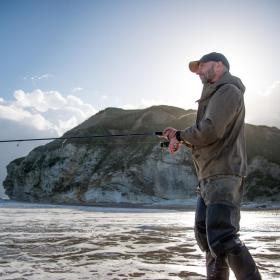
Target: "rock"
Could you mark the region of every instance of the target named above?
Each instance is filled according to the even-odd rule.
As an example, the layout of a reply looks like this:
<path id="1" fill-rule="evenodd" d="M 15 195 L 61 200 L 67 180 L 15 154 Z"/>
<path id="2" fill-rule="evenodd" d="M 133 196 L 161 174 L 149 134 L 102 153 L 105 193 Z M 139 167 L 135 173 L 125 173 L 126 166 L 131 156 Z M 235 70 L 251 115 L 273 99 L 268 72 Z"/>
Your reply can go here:
<path id="1" fill-rule="evenodd" d="M 115 137 L 60 140 L 56 140 L 46 145 L 38 147 L 32 151 L 25 157 L 14 160 L 7 167 L 7 176 L 3 184 L 7 195 L 12 199 L 24 201 L 89 204 L 102 203 L 161 203 L 167 200 L 180 200 L 194 197 L 197 183 L 194 167 L 191 158 L 190 150 L 186 147 L 182 147 L 175 155 L 170 155 L 168 150 L 160 147 L 160 139 L 155 136 L 140 136 L 138 137 Z M 155 106 L 141 110 L 126 110 L 115 108 L 109 108 L 98 113 L 80 125 L 67 132 L 64 136 L 104 135 L 161 131 L 167 126 L 171 126 L 182 129 L 193 124 L 195 120 L 195 111 L 166 106 Z M 259 188 L 262 183 L 255 179 L 255 172 L 262 170 L 261 176 L 270 176 L 279 187 L 279 165 L 277 161 L 271 162 L 276 156 L 269 155 L 268 160 L 264 151 L 259 151 L 258 155 L 251 148 L 250 155 L 249 177 L 248 183 L 254 188 Z M 266 140 L 266 145 L 272 145 L 280 134 L 274 129 L 272 134 L 268 128 L 262 128 L 262 132 L 269 131 L 270 140 Z M 257 138 L 252 137 L 257 128 L 249 126 L 249 145 L 252 145 L 250 136 L 256 142 Z"/>
<path id="2" fill-rule="evenodd" d="M 64 143 L 58 139 L 44 146 L 34 149 L 27 157 L 15 160 L 7 166 L 8 174 L 4 182 L 4 186 L 9 197 L 13 199 L 26 201 L 78 203 L 99 203 L 106 202 L 129 203 L 147 203 L 158 202 L 168 199 L 188 198 L 193 196 L 196 183 L 196 178 L 190 157 L 190 152 L 185 148 L 173 157 L 165 150 L 161 150 L 157 136 L 141 138 L 112 138 L 89 140 L 68 140 Z M 178 118 L 179 113 L 186 113 L 186 111 L 165 106 L 147 110 L 126 111 L 121 109 L 111 108 L 99 113 L 68 133 L 64 136 L 73 136 L 99 134 L 114 134 L 130 132 L 141 132 L 161 130 L 165 127 L 165 123 L 172 125 L 172 122 Z"/>

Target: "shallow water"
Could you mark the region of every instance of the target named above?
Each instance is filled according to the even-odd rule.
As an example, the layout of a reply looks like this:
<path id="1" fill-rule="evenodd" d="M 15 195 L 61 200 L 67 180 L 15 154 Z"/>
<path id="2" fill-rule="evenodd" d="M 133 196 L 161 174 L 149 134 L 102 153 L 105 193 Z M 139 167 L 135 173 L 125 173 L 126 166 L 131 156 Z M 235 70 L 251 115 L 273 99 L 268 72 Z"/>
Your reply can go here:
<path id="1" fill-rule="evenodd" d="M 44 205 L 23 203 L 1 202 L 0 207 L 0 278 L 4 280 L 29 279 L 33 280 L 44 279 L 52 280 L 73 279 L 121 279 L 205 279 L 204 255 L 196 245 L 193 232 L 194 211 L 159 210 L 155 209 L 112 208 Z M 259 267 L 264 279 L 280 279 L 280 234 L 279 211 L 251 211 L 242 212 L 241 229 L 241 238 L 249 248 Z M 231 279 L 235 279 L 231 273 Z"/>

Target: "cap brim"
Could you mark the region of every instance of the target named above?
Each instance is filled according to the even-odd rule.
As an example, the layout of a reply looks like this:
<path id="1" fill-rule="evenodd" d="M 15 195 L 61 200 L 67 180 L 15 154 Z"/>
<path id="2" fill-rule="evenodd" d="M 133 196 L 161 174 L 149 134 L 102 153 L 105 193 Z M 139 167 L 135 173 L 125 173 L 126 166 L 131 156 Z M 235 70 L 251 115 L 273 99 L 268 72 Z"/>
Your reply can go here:
<path id="1" fill-rule="evenodd" d="M 199 67 L 199 63 L 201 62 L 198 61 L 191 61 L 189 64 L 189 68 L 191 72 L 196 73 Z"/>

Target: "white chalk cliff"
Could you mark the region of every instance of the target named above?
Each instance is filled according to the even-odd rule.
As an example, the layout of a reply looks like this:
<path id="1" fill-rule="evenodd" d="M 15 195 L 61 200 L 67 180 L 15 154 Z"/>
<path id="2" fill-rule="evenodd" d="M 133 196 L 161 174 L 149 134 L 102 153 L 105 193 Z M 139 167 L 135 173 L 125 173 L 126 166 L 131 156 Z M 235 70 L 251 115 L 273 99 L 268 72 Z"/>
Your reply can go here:
<path id="1" fill-rule="evenodd" d="M 8 196 L 13 199 L 25 201 L 89 204 L 102 203 L 151 203 L 167 200 L 194 198 L 197 181 L 189 149 L 183 146 L 179 152 L 171 156 L 167 150 L 160 147 L 160 139 L 155 136 L 139 136 L 137 137 L 105 137 L 107 138 L 57 140 L 33 150 L 25 157 L 14 160 L 7 167 L 8 174 L 4 182 L 4 187 Z M 141 110 L 126 110 L 114 108 L 109 108 L 98 113 L 80 125 L 67 132 L 64 136 L 111 135 L 111 134 L 160 131 L 167 126 L 171 126 L 181 129 L 190 125 L 195 121 L 195 111 L 166 106 L 156 106 Z M 270 179 L 272 194 L 279 192 L 280 173 L 279 163 L 277 157 L 268 157 L 262 152 L 257 153 L 249 149 L 251 161 L 250 174 L 261 170 L 264 162 L 267 168 L 263 175 Z M 279 138 L 279 129 L 270 132 L 270 140 L 265 145 L 272 145 Z M 250 182 L 253 188 L 260 188 L 261 183 L 253 175 Z M 256 126 L 250 126 L 248 136 L 250 141 L 251 133 L 255 134 Z M 261 139 L 252 137 L 256 141 L 264 141 Z M 262 176 L 260 171 L 258 175 Z"/>

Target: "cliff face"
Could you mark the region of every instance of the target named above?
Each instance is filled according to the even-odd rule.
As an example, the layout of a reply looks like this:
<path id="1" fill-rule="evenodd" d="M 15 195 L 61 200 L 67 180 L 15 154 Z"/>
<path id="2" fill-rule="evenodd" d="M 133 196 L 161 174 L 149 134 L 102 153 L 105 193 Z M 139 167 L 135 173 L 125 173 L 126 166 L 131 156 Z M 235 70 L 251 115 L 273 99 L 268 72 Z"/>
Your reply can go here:
<path id="1" fill-rule="evenodd" d="M 147 203 L 170 199 L 183 199 L 195 196 L 195 189 L 197 181 L 189 150 L 184 146 L 176 155 L 170 155 L 168 151 L 160 147 L 158 138 L 154 136 L 140 136 L 136 137 L 117 137 L 71 140 L 56 140 L 46 145 L 34 149 L 28 156 L 14 160 L 7 167 L 8 174 L 4 182 L 4 186 L 8 196 L 13 199 L 27 201 L 80 203 L 117 202 L 142 203 Z M 167 126 L 171 126 L 182 129 L 192 124 L 195 118 L 195 111 L 165 106 L 158 106 L 140 110 L 126 110 L 110 108 L 100 112 L 75 128 L 68 132 L 63 136 L 77 136 L 160 131 Z M 269 198 L 279 199 L 280 166 L 279 153 L 276 147 L 280 136 L 279 130 L 275 129 L 262 127 L 263 131 L 258 138 L 253 137 L 253 142 L 260 141 L 266 141 L 264 146 L 276 149 L 273 155 L 268 156 L 265 149 L 249 150 L 250 170 L 247 182 L 247 195 L 248 199 Z M 249 126 L 248 146 L 253 145 L 250 141 L 251 134 L 256 135 L 259 130 L 257 126 Z M 264 184 L 269 184 L 269 192 Z M 254 195 L 258 189 L 258 196 Z"/>

